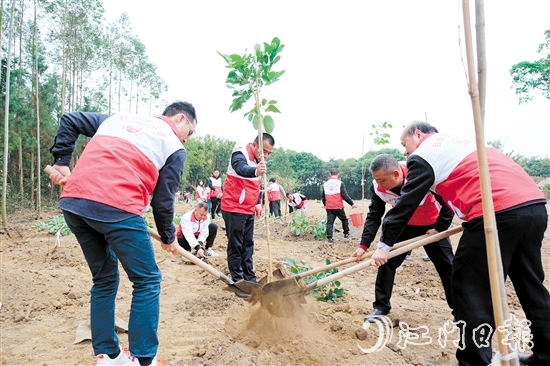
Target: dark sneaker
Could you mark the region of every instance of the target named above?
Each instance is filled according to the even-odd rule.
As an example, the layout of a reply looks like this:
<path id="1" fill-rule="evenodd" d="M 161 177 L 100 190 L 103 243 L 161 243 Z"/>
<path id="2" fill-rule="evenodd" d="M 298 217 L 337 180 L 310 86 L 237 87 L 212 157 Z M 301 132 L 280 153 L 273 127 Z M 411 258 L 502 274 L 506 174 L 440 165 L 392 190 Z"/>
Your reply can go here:
<path id="1" fill-rule="evenodd" d="M 351 239 L 351 238 L 350 234 L 344 234 L 344 238 L 347 239 Z"/>
<path id="2" fill-rule="evenodd" d="M 364 320 L 364 322 L 375 323 L 375 322 L 380 320 L 380 319 L 385 316 L 390 312 L 386 312 L 375 308 L 372 313 L 366 316 Z"/>
<path id="3" fill-rule="evenodd" d="M 328 242 L 329 243 L 333 243 L 334 242 L 332 238 L 327 238 Z"/>

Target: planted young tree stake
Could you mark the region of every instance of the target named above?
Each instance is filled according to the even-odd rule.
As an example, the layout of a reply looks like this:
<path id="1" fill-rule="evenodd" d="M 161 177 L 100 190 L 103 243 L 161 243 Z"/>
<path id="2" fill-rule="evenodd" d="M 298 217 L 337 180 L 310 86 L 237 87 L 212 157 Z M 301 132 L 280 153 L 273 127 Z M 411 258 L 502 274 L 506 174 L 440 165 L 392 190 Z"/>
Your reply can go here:
<path id="1" fill-rule="evenodd" d="M 276 106 L 277 100 L 260 99 L 261 92 L 267 87 L 275 82 L 283 75 L 285 71 L 273 71 L 272 66 L 280 60 L 279 54 L 284 47 L 276 36 L 269 44 L 264 42 L 263 46 L 256 44 L 252 53 L 245 52 L 243 56 L 236 54 L 227 55 L 219 53 L 227 63 L 226 67 L 230 69 L 226 81 L 228 88 L 233 89 L 233 101 L 229 109 L 232 113 L 242 109 L 247 102 L 254 96 L 254 103 L 252 108 L 244 114 L 258 132 L 258 137 L 260 160 L 264 162 L 263 149 L 263 131 L 271 134 L 275 127 L 273 118 L 267 113 L 281 113 Z M 267 202 L 267 194 L 264 194 L 265 220 L 268 255 L 268 274 L 267 281 L 271 283 L 272 268 L 269 225 L 269 206 Z M 264 173 L 263 180 L 263 188 L 267 190 L 267 178 Z"/>
<path id="2" fill-rule="evenodd" d="M 464 0 L 463 5 L 463 12 L 469 83 L 469 91 L 471 98 L 475 129 L 478 164 L 480 177 L 483 209 L 483 220 L 485 231 L 489 276 L 495 324 L 497 328 L 496 334 L 498 341 L 498 352 L 493 361 L 505 366 L 510 365 L 515 366 L 519 364 L 517 356 L 508 358 L 510 355 L 514 356 L 509 347 L 509 343 L 505 341 L 506 333 L 511 334 L 515 333 L 510 326 L 504 326 L 505 320 L 510 318 L 506 298 L 503 269 L 499 244 L 489 171 L 485 146 L 485 142 L 478 87 L 476 78 L 475 63 L 473 52 L 469 5 L 469 0 Z"/>

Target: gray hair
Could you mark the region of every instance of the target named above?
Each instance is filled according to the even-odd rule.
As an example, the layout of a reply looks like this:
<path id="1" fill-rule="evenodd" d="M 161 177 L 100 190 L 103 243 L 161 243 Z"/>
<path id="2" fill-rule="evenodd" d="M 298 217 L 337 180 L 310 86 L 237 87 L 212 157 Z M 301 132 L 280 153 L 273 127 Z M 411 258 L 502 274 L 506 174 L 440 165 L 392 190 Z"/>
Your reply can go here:
<path id="1" fill-rule="evenodd" d="M 405 136 L 412 136 L 416 130 L 420 130 L 421 132 L 426 134 L 429 133 L 434 132 L 438 133 L 438 131 L 435 127 L 424 121 L 413 121 L 411 122 L 405 126 L 402 135 Z"/>
<path id="2" fill-rule="evenodd" d="M 371 173 L 376 172 L 381 170 L 387 172 L 389 172 L 395 169 L 399 169 L 399 164 L 396 158 L 389 154 L 380 154 L 373 159 L 370 165 L 369 169 Z"/>

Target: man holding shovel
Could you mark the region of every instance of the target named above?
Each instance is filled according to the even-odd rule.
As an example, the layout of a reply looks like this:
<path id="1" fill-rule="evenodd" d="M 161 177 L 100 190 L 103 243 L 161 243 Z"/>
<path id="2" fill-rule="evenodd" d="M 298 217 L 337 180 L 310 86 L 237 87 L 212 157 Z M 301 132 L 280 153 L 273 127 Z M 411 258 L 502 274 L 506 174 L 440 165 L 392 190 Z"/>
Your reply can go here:
<path id="1" fill-rule="evenodd" d="M 228 167 L 221 205 L 222 216 L 224 220 L 228 242 L 227 252 L 228 267 L 233 281 L 245 280 L 252 282 L 258 282 L 254 271 L 252 257 L 254 250 L 254 217 L 261 217 L 262 211 L 260 200 L 260 184 L 261 176 L 267 172 L 266 161 L 261 159 L 262 153 L 265 160 L 273 151 L 275 142 L 273 137 L 267 133 L 262 134 L 263 152 L 260 148 L 258 137 L 252 143 L 248 143 L 245 147 L 238 147 L 233 150 Z"/>
<path id="2" fill-rule="evenodd" d="M 50 150 L 54 157 L 56 173 L 50 174 L 50 179 L 65 188 L 58 203 L 68 225 L 77 238 L 92 274 L 93 284 L 91 289 L 90 316 L 93 349 L 98 358 L 97 365 L 157 365 L 161 362 L 156 357 L 158 346 L 159 301 L 161 274 L 155 260 L 154 252 L 147 224 L 142 216 L 144 210 L 151 205 L 156 226 L 162 242 L 162 249 L 175 254 L 178 247 L 173 222 L 175 193 L 178 189 L 187 154 L 183 145 L 195 129 L 197 122 L 195 108 L 188 102 L 175 102 L 167 107 L 161 116 L 151 117 L 119 113 L 110 116 L 97 113 L 79 112 L 67 113 L 62 116 L 54 144 Z M 115 329 L 115 303 L 119 282 L 119 260 L 134 286 L 128 329 L 129 351 L 131 356 L 122 351 Z M 76 140 L 82 134 L 91 138 L 72 172 L 69 167 Z"/>
<path id="3" fill-rule="evenodd" d="M 372 196 L 360 244 L 351 256 L 359 260 L 372 243 L 380 226 L 386 210 L 386 203 L 394 206 L 407 177 L 407 168 L 405 164 L 400 164 L 392 155 L 382 154 L 374 158 L 370 166 L 370 170 L 373 180 L 370 190 Z M 398 237 L 397 242 L 408 240 L 427 233 L 432 234 L 446 230 L 451 224 L 454 214 L 445 204 L 439 204 L 433 194 L 428 193 L 417 207 L 404 229 Z M 387 264 L 378 268 L 375 287 L 375 300 L 373 304 L 374 311 L 365 317 L 365 321 L 373 323 L 389 313 L 391 308 L 390 300 L 392 292 L 396 270 L 405 260 L 407 253 L 388 259 Z M 453 309 L 451 289 L 451 276 L 453 256 L 452 247 L 449 239 L 445 238 L 435 243 L 424 246 L 426 252 L 432 261 L 441 279 L 449 307 Z"/>
<path id="4" fill-rule="evenodd" d="M 387 213 L 384 219 L 381 238 L 370 262 L 377 267 L 387 264 L 388 251 L 398 239 L 399 233 L 405 226 L 424 196 L 431 190 L 440 195 L 464 222 L 464 230 L 455 253 L 452 276 L 452 290 L 455 318 L 465 324 L 459 328 L 463 342 L 457 350 L 456 355 L 460 365 L 486 365 L 491 363 L 492 350 L 491 343 L 492 333 L 479 332 L 478 327 L 487 325 L 495 332 L 488 266 L 481 189 L 475 142 L 471 139 L 439 134 L 435 128 L 426 122 L 413 121 L 406 126 L 401 136 L 401 141 L 406 150 L 408 174 L 407 181 L 394 208 Z M 519 356 L 522 363 L 528 365 L 550 365 L 550 295 L 543 283 L 544 277 L 541 254 L 542 241 L 548 222 L 545 197 L 535 183 L 520 166 L 507 156 L 496 149 L 489 146 L 486 150 L 504 277 L 509 275 L 525 314 L 530 323 L 533 356 Z"/>

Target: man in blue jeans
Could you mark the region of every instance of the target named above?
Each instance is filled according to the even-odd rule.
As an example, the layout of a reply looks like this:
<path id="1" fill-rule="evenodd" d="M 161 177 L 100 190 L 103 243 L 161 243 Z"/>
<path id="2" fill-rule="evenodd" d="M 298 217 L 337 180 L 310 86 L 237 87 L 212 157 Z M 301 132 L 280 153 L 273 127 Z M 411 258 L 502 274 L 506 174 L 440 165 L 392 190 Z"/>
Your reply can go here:
<path id="1" fill-rule="evenodd" d="M 91 290 L 90 313 L 92 344 L 98 365 L 159 365 L 163 363 L 157 359 L 158 340 L 159 302 L 161 274 L 155 260 L 154 252 L 147 226 L 142 214 L 150 203 L 157 229 L 162 241 L 162 249 L 175 254 L 178 247 L 173 221 L 175 193 L 178 189 L 186 158 L 186 151 L 182 144 L 193 134 L 197 122 L 195 108 L 188 102 L 175 102 L 167 107 L 161 116 L 151 117 L 119 113 L 110 116 L 97 113 L 79 112 L 67 113 L 62 116 L 54 144 L 50 150 L 55 159 L 54 168 L 60 173 L 49 175 L 52 181 L 64 187 L 59 203 L 67 223 L 79 242 L 92 274 L 93 284 Z M 118 261 L 120 261 L 134 287 L 128 328 L 129 354 L 122 350 L 115 329 L 115 301 L 119 282 Z M 91 138 L 72 173 L 69 167 L 77 138 L 82 134 Z"/>

